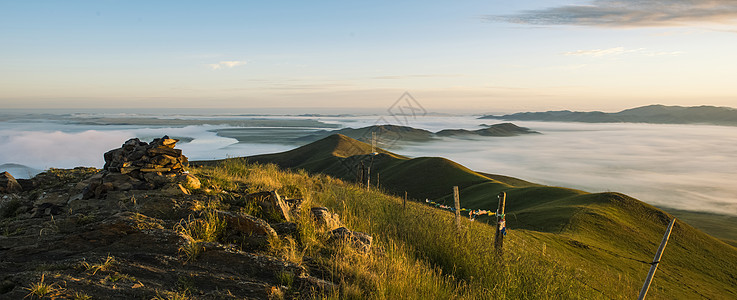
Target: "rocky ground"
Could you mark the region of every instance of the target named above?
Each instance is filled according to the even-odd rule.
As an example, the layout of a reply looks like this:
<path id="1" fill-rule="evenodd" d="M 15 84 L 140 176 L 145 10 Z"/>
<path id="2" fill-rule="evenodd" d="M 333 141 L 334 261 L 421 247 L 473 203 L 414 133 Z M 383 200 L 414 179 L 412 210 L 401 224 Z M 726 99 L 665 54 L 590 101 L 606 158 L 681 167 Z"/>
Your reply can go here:
<path id="1" fill-rule="evenodd" d="M 336 287 L 325 269 L 306 256 L 298 263 L 272 255 L 273 243 L 286 239 L 299 241 L 298 231 L 300 212 L 308 212 L 309 220 L 336 238 L 354 242 L 362 248 L 370 247 L 372 237 L 340 227 L 338 216 L 322 208 L 301 208 L 299 199 L 283 199 L 274 191 L 245 194 L 212 191 L 201 187 L 198 179 L 184 171 L 187 159 L 176 156 L 182 153 L 163 149 L 174 149 L 173 143 L 163 138 L 150 144 L 130 140 L 122 147 L 106 154 L 106 169 L 80 168 L 69 170 L 51 169 L 29 180 L 16 180 L 7 173 L 0 177 L 0 299 L 42 298 L 71 299 L 243 299 L 300 298 L 328 293 Z M 123 155 L 126 151 L 140 157 L 134 159 Z M 167 155 L 164 159 L 148 154 Z M 257 211 L 261 213 L 252 215 L 248 211 Z"/>

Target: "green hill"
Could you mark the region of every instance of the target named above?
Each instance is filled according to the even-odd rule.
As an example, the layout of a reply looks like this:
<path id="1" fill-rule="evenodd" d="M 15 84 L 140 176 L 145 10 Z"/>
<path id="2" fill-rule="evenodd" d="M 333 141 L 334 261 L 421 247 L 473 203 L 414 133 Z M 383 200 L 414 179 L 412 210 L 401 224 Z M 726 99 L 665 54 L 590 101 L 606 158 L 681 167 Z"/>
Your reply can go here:
<path id="1" fill-rule="evenodd" d="M 526 134 L 539 134 L 539 132 L 533 131 L 527 128 L 517 126 L 511 123 L 501 123 L 492 125 L 481 124 L 486 128 L 476 130 L 454 129 L 445 129 L 434 133 L 427 130 L 395 125 L 374 125 L 355 129 L 353 128 L 346 128 L 332 131 L 322 130 L 309 135 L 294 139 L 294 141 L 301 142 L 313 142 L 335 134 L 339 134 L 364 142 L 370 143 L 374 135 L 379 146 L 390 146 L 400 140 L 404 142 L 422 142 L 431 141 L 440 137 L 454 137 L 461 138 L 477 136 L 488 137 L 508 137 Z"/>
<path id="2" fill-rule="evenodd" d="M 371 156 L 371 146 L 341 135 L 333 135 L 316 142 L 287 152 L 249 157 L 248 162 L 273 163 L 284 168 L 303 169 L 311 173 L 322 173 L 346 180 L 355 181 L 357 166 L 362 162 L 372 166 L 371 177 L 372 186 L 379 180 L 379 188 L 391 194 L 402 195 L 406 191 L 411 199 L 424 200 L 425 198 L 451 205 L 452 186 L 459 186 L 461 205 L 466 208 L 495 210 L 497 203 L 495 195 L 504 190 L 507 194 L 507 223 L 513 235 L 521 234 L 529 242 L 542 243 L 549 250 L 566 258 L 558 263 L 564 265 L 589 267 L 589 276 L 602 277 L 627 278 L 636 282 L 645 278 L 651 260 L 671 215 L 641 201 L 619 193 L 591 193 L 565 188 L 539 185 L 513 178 L 476 172 L 446 159 L 427 157 L 410 159 L 384 150 L 378 150 L 379 154 Z M 704 297 L 729 299 L 737 297 L 737 249 L 680 221 L 676 225 L 658 271 L 652 292 L 655 297 L 689 299 Z M 612 290 L 612 282 L 595 278 L 586 283 L 608 295 Z M 639 289 L 639 285 L 630 283 L 630 288 Z"/>
<path id="3" fill-rule="evenodd" d="M 462 129 L 447 129 L 437 132 L 436 135 L 441 136 L 453 136 L 458 137 L 478 135 L 479 136 L 491 136 L 502 137 L 515 136 L 523 134 L 539 134 L 539 132 L 533 131 L 528 128 L 518 126 L 512 123 L 499 123 L 501 124 L 488 125 L 484 124 L 480 125 L 487 127 L 485 128 L 471 131 Z"/>

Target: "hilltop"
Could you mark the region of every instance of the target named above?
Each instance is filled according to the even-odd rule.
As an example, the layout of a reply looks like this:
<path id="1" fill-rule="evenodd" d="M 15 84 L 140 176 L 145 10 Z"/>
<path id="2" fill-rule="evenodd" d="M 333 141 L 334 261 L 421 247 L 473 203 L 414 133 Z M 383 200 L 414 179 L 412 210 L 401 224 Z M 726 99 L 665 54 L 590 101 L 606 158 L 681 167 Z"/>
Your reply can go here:
<path id="1" fill-rule="evenodd" d="M 449 137 L 464 138 L 477 136 L 478 137 L 507 137 L 528 134 L 539 134 L 539 132 L 533 131 L 527 128 L 517 126 L 511 123 L 501 123 L 492 125 L 481 124 L 486 128 L 476 130 L 456 129 L 444 129 L 434 133 L 427 130 L 414 128 L 406 126 L 392 125 L 374 125 L 355 129 L 351 128 L 330 131 L 324 130 L 296 139 L 297 141 L 306 142 L 312 142 L 335 134 L 339 134 L 364 142 L 371 143 L 372 136 L 375 134 L 380 145 L 390 145 L 399 140 L 413 142 L 422 142 L 431 141 L 440 137 Z"/>
<path id="2" fill-rule="evenodd" d="M 564 110 L 560 111 L 532 112 L 524 112 L 497 116 L 491 115 L 483 116 L 478 119 L 493 119 L 527 121 L 546 121 L 600 123 L 643 123 L 666 124 L 707 124 L 716 125 L 737 126 L 737 110 L 729 107 L 701 106 L 689 107 L 657 105 L 650 105 L 625 110 L 614 113 L 607 113 L 598 111 L 586 112 Z"/>

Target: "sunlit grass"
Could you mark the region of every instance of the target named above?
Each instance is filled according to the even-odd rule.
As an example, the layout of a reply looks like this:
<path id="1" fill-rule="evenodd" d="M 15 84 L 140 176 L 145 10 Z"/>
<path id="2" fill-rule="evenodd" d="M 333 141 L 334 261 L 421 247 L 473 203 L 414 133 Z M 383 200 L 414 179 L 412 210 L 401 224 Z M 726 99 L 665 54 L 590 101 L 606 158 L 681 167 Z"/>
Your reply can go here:
<path id="1" fill-rule="evenodd" d="M 105 259 L 100 261 L 100 262 L 95 264 L 91 264 L 85 261 L 81 263 L 81 267 L 86 271 L 91 271 L 93 276 L 94 275 L 99 271 L 109 271 L 113 268 L 116 263 L 116 261 L 114 257 L 110 255 L 108 255 Z"/>
<path id="2" fill-rule="evenodd" d="M 570 266 L 570 262 L 561 264 L 550 260 L 553 255 L 541 256 L 542 242 L 532 239 L 521 231 L 507 237 L 504 255 L 498 257 L 493 249 L 494 228 L 484 223 L 464 221 L 460 233 L 456 228 L 452 214 L 416 203 L 408 203 L 406 211 L 402 209 L 401 200 L 376 191 L 370 191 L 324 175 L 310 175 L 303 171 L 293 172 L 283 171 L 272 165 L 247 164 L 243 159 L 232 159 L 215 166 L 197 168 L 192 172 L 209 178 L 204 181 L 208 188 L 229 188 L 254 192 L 266 190 L 275 190 L 288 197 L 301 197 L 305 200 L 297 219 L 299 234 L 295 239 L 281 237 L 270 242 L 272 253 L 299 264 L 303 256 L 310 256 L 329 269 L 331 278 L 326 279 L 340 284 L 340 289 L 325 292 L 325 298 L 436 299 L 480 299 L 497 298 L 580 299 L 603 298 L 603 295 L 585 284 L 584 272 Z M 374 246 L 368 254 L 353 248 L 349 243 L 327 243 L 327 234 L 316 229 L 308 211 L 311 206 L 325 206 L 338 213 L 346 227 L 374 235 Z"/>
<path id="3" fill-rule="evenodd" d="M 45 274 L 42 274 L 40 281 L 31 284 L 29 288 L 24 288 L 30 292 L 23 298 L 31 297 L 32 298 L 36 297 L 40 298 L 48 296 L 50 297 L 55 295 L 64 290 L 59 285 L 55 283 L 51 284 L 45 282 Z"/>

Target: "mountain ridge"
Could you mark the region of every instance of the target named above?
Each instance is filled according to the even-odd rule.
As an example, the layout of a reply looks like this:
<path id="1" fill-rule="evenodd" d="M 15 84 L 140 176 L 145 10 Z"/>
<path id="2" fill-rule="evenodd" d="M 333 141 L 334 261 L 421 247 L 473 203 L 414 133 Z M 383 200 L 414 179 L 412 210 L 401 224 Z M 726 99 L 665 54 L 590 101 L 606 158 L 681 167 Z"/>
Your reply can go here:
<path id="1" fill-rule="evenodd" d="M 586 112 L 565 110 L 538 112 L 524 112 L 502 115 L 485 115 L 478 119 L 497 119 L 513 121 L 545 121 L 568 122 L 601 123 L 642 123 L 665 124 L 702 124 L 732 126 L 737 126 L 737 109 L 728 107 L 706 106 L 694 106 L 690 107 L 678 106 L 669 106 L 658 104 L 650 105 L 632 108 L 613 113 L 594 111 Z"/>

